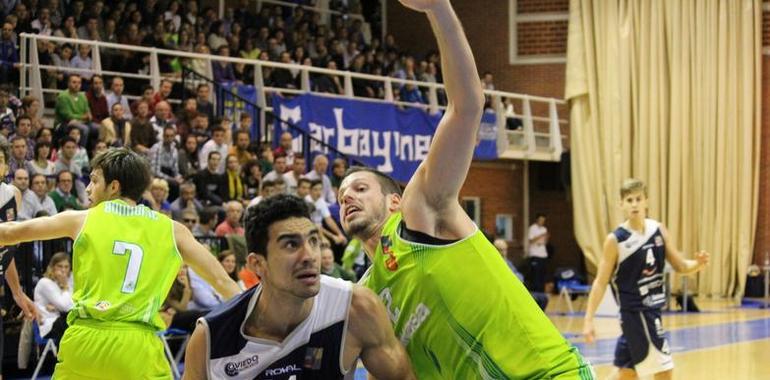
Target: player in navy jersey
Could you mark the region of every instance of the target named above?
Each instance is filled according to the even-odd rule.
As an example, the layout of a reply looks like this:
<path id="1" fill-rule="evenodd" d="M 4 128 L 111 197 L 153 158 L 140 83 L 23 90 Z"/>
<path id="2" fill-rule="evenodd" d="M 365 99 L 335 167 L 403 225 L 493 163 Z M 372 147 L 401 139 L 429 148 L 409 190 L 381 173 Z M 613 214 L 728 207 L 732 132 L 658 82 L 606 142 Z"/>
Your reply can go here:
<path id="1" fill-rule="evenodd" d="M 613 293 L 620 309 L 622 335 L 618 340 L 615 352 L 614 364 L 618 369 L 618 379 L 633 379 L 654 374 L 656 380 L 671 378 L 673 366 L 669 344 L 661 322 L 661 309 L 666 303 L 663 272 L 666 259 L 679 274 L 692 274 L 704 268 L 709 260 L 709 254 L 704 251 L 696 252 L 694 260 L 685 259 L 671 242 L 667 231 L 661 223 L 647 218 L 647 193 L 645 183 L 636 179 L 626 179 L 621 188 L 621 206 L 626 220 L 608 236 L 604 243 L 603 256 L 589 296 L 583 331 L 587 343 L 593 343 L 595 334 L 593 318 L 609 282 L 612 286 Z"/>

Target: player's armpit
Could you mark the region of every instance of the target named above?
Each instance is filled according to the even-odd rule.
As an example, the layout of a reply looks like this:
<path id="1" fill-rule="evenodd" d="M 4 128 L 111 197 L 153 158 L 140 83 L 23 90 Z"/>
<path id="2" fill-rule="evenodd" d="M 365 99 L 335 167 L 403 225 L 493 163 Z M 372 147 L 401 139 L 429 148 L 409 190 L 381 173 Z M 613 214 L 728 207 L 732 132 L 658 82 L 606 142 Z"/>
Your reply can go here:
<path id="1" fill-rule="evenodd" d="M 361 348 L 360 357 L 368 372 L 375 378 L 383 380 L 392 379 L 416 379 L 410 362 L 407 353 L 396 337 L 387 316 L 385 308 L 380 299 L 370 289 L 354 285 L 349 316 L 349 332 Z"/>
<path id="2" fill-rule="evenodd" d="M 48 240 L 66 237 L 74 240 L 80 231 L 85 221 L 87 211 L 66 211 L 53 216 L 36 218 L 21 222 L 8 222 L 0 224 L 0 245 L 15 245 L 24 242 L 39 240 Z"/>
<path id="3" fill-rule="evenodd" d="M 197 325 L 188 343 L 185 353 L 185 368 L 182 379 L 185 380 L 192 380 L 207 379 L 206 372 L 207 367 L 206 362 L 209 358 L 206 358 L 206 340 L 203 326 Z"/>

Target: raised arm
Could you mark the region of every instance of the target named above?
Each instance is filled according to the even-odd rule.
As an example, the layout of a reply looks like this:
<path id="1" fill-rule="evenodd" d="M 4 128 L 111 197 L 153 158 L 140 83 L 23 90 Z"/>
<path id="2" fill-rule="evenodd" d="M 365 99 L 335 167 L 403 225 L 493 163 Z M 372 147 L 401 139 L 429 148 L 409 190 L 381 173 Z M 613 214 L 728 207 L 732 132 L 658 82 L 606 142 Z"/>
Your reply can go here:
<path id="1" fill-rule="evenodd" d="M 589 294 L 585 316 L 583 333 L 587 343 L 592 343 L 595 338 L 595 333 L 593 323 L 594 315 L 603 297 L 613 271 L 617 262 L 618 256 L 617 242 L 614 235 L 609 235 L 605 241 L 603 251 L 603 256 L 599 264 L 596 277 L 593 283 Z"/>
<path id="2" fill-rule="evenodd" d="M 185 263 L 189 265 L 193 271 L 214 287 L 215 290 L 227 300 L 240 293 L 240 289 L 236 283 L 229 277 L 223 268 L 209 251 L 195 239 L 187 227 L 177 222 L 174 222 L 174 229 L 177 246 Z"/>
<path id="3" fill-rule="evenodd" d="M 20 243 L 38 240 L 49 240 L 59 238 L 67 237 L 72 239 L 76 238 L 85 220 L 88 211 L 66 211 L 53 216 L 36 218 L 21 222 L 8 222 L 0 224 L 0 246 L 16 245 Z"/>
<path id="4" fill-rule="evenodd" d="M 185 370 L 182 379 L 185 380 L 200 380 L 207 379 L 207 363 L 208 359 L 206 356 L 206 340 L 204 327 L 198 323 L 188 343 L 185 353 Z"/>
<path id="5" fill-rule="evenodd" d="M 354 284 L 352 299 L 349 314 L 349 338 L 352 345 L 345 344 L 346 352 L 353 347 L 360 347 L 360 357 L 368 372 L 377 379 L 392 379 L 397 380 L 416 379 L 410 361 L 404 348 L 395 336 L 384 306 L 378 297 L 371 290 Z"/>
<path id="6" fill-rule="evenodd" d="M 665 226 L 661 225 L 660 229 L 664 239 L 666 250 L 666 258 L 671 264 L 675 271 L 685 275 L 694 273 L 700 271 L 708 264 L 710 257 L 709 253 L 705 251 L 700 251 L 695 254 L 696 259 L 685 259 L 673 243 Z"/>

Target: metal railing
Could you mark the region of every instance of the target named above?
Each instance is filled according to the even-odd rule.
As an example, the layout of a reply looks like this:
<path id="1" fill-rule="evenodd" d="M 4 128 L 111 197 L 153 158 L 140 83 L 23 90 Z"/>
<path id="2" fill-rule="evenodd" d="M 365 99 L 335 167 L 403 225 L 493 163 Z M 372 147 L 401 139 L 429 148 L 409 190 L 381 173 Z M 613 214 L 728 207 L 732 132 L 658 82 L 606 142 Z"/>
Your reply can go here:
<path id="1" fill-rule="evenodd" d="M 257 105 L 261 109 L 260 130 L 266 130 L 265 113 L 273 110 L 266 100 L 270 94 L 292 94 L 311 93 L 315 95 L 395 104 L 399 106 L 421 108 L 433 114 L 445 110 L 446 106 L 439 103 L 439 94 L 446 90 L 443 84 L 329 69 L 303 65 L 192 53 L 181 51 L 86 40 L 22 33 L 20 37 L 21 55 L 21 95 L 31 94 L 43 100 L 43 93 L 59 93 L 59 89 L 43 88 L 42 70 L 87 71 L 107 76 L 120 76 L 145 81 L 157 89 L 164 78 L 176 83 L 181 82 L 181 72 L 161 72 L 160 58 L 178 59 L 190 64 L 207 77 L 213 78 L 213 61 L 250 66 L 253 71 L 253 77 L 249 83 L 257 88 Z M 493 90 L 485 90 L 484 94 L 490 99 L 491 111 L 496 113 L 499 133 L 498 146 L 501 158 L 559 161 L 562 150 L 562 139 L 561 126 L 567 124 L 566 120 L 558 118 L 558 107 L 566 104 L 565 100 Z M 84 44 L 91 45 L 92 70 L 81 70 L 39 64 L 38 41 L 51 41 L 57 43 Z M 141 54 L 146 54 L 148 59 L 146 73 L 132 72 L 121 72 L 102 67 L 103 49 Z M 286 69 L 297 72 L 299 77 L 299 88 L 283 88 L 266 86 L 263 70 Z M 312 91 L 311 76 L 325 76 L 341 78 L 342 93 L 334 94 Z M 427 103 L 411 103 L 398 100 L 394 93 L 402 86 L 412 85 L 427 95 Z M 521 111 L 517 115 L 523 127 L 519 130 L 506 130 L 506 115 L 503 105 L 506 100 L 515 103 Z M 383 99 L 358 96 L 354 93 L 354 81 L 366 81 L 375 85 L 382 90 Z M 178 103 L 179 98 L 170 100 Z"/>

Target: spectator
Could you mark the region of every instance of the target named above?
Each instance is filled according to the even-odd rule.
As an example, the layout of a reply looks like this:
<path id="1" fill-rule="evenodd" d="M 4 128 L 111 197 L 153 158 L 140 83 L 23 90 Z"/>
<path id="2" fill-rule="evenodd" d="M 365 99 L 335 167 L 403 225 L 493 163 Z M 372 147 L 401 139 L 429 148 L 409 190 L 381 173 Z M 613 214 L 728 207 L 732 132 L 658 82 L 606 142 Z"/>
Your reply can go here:
<path id="1" fill-rule="evenodd" d="M 68 171 L 78 178 L 83 176 L 81 167 L 75 160 L 75 156 L 78 151 L 78 145 L 75 139 L 68 136 L 62 139 L 61 145 L 61 149 L 58 155 L 58 159 L 55 163 L 55 167 L 54 169 L 55 173 L 59 173 L 63 171 Z"/>
<path id="2" fill-rule="evenodd" d="M 0 83 L 5 83 L 18 84 L 18 79 L 19 57 L 16 45 L 12 38 L 14 29 L 13 25 L 8 22 L 4 22 L 2 29 L 0 43 Z"/>
<path id="3" fill-rule="evenodd" d="M 221 46 L 226 46 L 228 43 L 225 37 L 225 26 L 222 21 L 216 21 L 211 25 L 207 42 L 208 46 L 213 50 L 218 51 Z"/>
<path id="4" fill-rule="evenodd" d="M 290 132 L 286 131 L 281 134 L 279 141 L 279 145 L 273 152 L 275 157 L 282 155 L 286 157 L 286 165 L 292 165 L 295 154 L 293 147 L 293 137 Z"/>
<path id="5" fill-rule="evenodd" d="M 244 290 L 244 283 L 240 279 L 238 275 L 238 270 L 236 260 L 236 256 L 234 252 L 230 250 L 224 250 L 218 254 L 218 260 L 222 266 L 225 271 L 231 279 L 237 283 L 241 290 Z"/>
<path id="6" fill-rule="evenodd" d="M 125 117 L 125 109 L 122 103 L 117 102 L 112 104 L 110 117 L 102 120 L 99 131 L 99 140 L 104 142 L 110 146 L 119 147 L 126 145 L 130 146 L 131 125 Z"/>
<path id="7" fill-rule="evenodd" d="M 241 129 L 236 132 L 235 137 L 235 145 L 230 148 L 229 153 L 230 155 L 234 155 L 237 159 L 239 164 L 243 165 L 254 158 L 252 153 L 248 150 L 250 142 L 249 132 Z"/>
<path id="8" fill-rule="evenodd" d="M 67 327 L 67 315 L 74 305 L 72 298 L 72 291 L 70 287 L 71 269 L 69 254 L 62 252 L 58 252 L 51 257 L 44 275 L 38 282 L 34 290 L 34 300 L 40 316 L 39 322 L 39 332 L 42 337 L 48 339 L 52 339 L 59 348 L 61 339 Z"/>
<path id="9" fill-rule="evenodd" d="M 151 109 L 155 110 L 153 109 L 161 102 L 166 102 L 167 106 L 168 99 L 171 94 L 173 88 L 173 84 L 170 79 L 165 79 L 161 79 L 160 87 L 157 93 L 154 94 L 152 100 L 152 105 Z M 170 117 L 171 110 L 169 105 L 169 115 L 166 115 L 166 117 Z"/>
<path id="10" fill-rule="evenodd" d="M 286 88 L 297 88 L 296 83 L 295 77 L 289 69 L 281 68 L 275 68 L 272 72 L 268 80 L 269 85 L 273 87 Z M 279 62 L 289 64 L 293 63 L 289 52 L 283 51 L 280 55 Z"/>
<path id="11" fill-rule="evenodd" d="M 139 104 L 143 101 L 147 103 L 148 107 L 148 115 L 154 114 L 155 101 L 154 100 L 154 89 L 151 85 L 147 85 L 142 88 L 142 98 L 138 99 L 131 103 L 130 110 L 132 115 L 136 116 Z"/>
<path id="12" fill-rule="evenodd" d="M 195 182 L 198 193 L 198 197 L 205 205 L 214 205 L 218 206 L 223 204 L 223 202 L 226 197 L 226 191 L 227 187 L 226 178 L 223 174 L 219 174 L 216 170 L 219 166 L 222 155 L 216 151 L 211 151 L 208 155 L 208 159 L 206 167 L 198 172 L 195 178 Z"/>
<path id="13" fill-rule="evenodd" d="M 26 192 L 22 197 L 22 209 L 19 213 L 19 219 L 24 220 L 31 219 L 41 211 L 43 211 L 49 216 L 57 215 L 57 209 L 53 200 L 48 194 L 48 182 L 46 176 L 39 174 L 32 175 L 30 191 Z"/>
<path id="14" fill-rule="evenodd" d="M 171 216 L 170 205 L 168 201 L 169 190 L 169 186 L 166 180 L 158 178 L 154 178 L 151 183 L 149 190 L 150 196 L 145 198 L 149 203 L 151 209 Z"/>
<path id="15" fill-rule="evenodd" d="M 88 169 L 90 162 L 88 155 L 87 150 L 81 146 L 79 144 L 81 140 L 81 131 L 77 128 L 72 126 L 67 128 L 67 136 L 71 138 L 76 142 L 75 153 L 73 160 L 80 169 L 81 177 L 88 174 Z"/>
<path id="16" fill-rule="evenodd" d="M 191 97 L 184 100 L 181 110 L 179 110 L 176 116 L 176 124 L 179 135 L 183 138 L 190 134 L 192 130 L 192 126 L 194 119 L 198 114 L 197 109 L 197 102 L 195 97 Z"/>
<path id="17" fill-rule="evenodd" d="M 226 215 L 225 220 L 217 226 L 215 232 L 216 236 L 221 237 L 232 235 L 244 236 L 244 229 L 241 223 L 241 219 L 243 212 L 243 205 L 239 202 L 235 201 L 231 201 L 224 204 Z"/>
<path id="18" fill-rule="evenodd" d="M 241 167 L 235 155 L 228 155 L 226 158 L 226 169 L 225 173 L 227 184 L 227 195 L 226 199 L 230 201 L 235 201 L 242 202 L 244 199 L 244 187 L 241 174 Z"/>
<path id="19" fill-rule="evenodd" d="M 213 105 L 210 100 L 210 88 L 208 84 L 204 83 L 198 85 L 196 91 L 197 111 L 207 116 L 208 118 L 208 122 L 211 123 L 214 117 L 214 109 Z"/>
<path id="20" fill-rule="evenodd" d="M 259 195 L 262 178 L 261 166 L 257 160 L 249 160 L 244 166 L 243 172 L 244 198 L 246 200 L 251 200 Z"/>
<path id="21" fill-rule="evenodd" d="M 336 203 L 336 195 L 333 191 L 330 178 L 326 174 L 328 167 L 328 158 L 322 154 L 318 154 L 313 161 L 313 170 L 306 174 L 305 176 L 312 181 L 317 180 L 321 182 L 323 187 L 322 196 L 325 201 L 329 204 L 333 204 Z"/>
<path id="22" fill-rule="evenodd" d="M 2 85 L 0 88 L 0 142 L 7 142 L 8 136 L 15 130 L 15 113 L 9 105 L 10 95 L 8 86 Z"/>
<path id="23" fill-rule="evenodd" d="M 45 141 L 41 141 L 36 144 L 34 151 L 34 159 L 30 163 L 32 174 L 39 174 L 47 177 L 55 174 L 55 164 L 50 160 L 51 150 L 51 144 Z"/>
<path id="24" fill-rule="evenodd" d="M 217 293 L 215 289 L 196 273 L 191 269 L 189 269 L 188 273 L 190 280 L 190 285 L 192 292 L 192 299 L 188 306 L 188 310 L 210 310 L 220 305 L 223 301 L 222 296 Z"/>
<path id="25" fill-rule="evenodd" d="M 81 136 L 84 144 L 87 140 L 92 129 L 97 130 L 91 124 L 92 117 L 86 97 L 80 90 L 82 81 L 80 75 L 72 73 L 69 77 L 67 90 L 61 91 L 57 98 L 55 109 L 55 121 L 58 128 L 65 128 L 68 126 L 74 126 L 81 130 Z"/>
<path id="26" fill-rule="evenodd" d="M 176 130 L 174 126 L 170 125 L 166 125 L 163 130 L 161 141 L 153 145 L 149 152 L 151 169 L 155 177 L 165 180 L 170 188 L 170 194 L 173 200 L 178 195 L 179 189 L 179 185 L 185 181 L 178 168 L 179 156 L 176 144 Z"/>
<path id="27" fill-rule="evenodd" d="M 323 186 L 320 180 L 312 180 L 310 187 L 310 194 L 304 198 L 306 201 L 313 204 L 315 208 L 311 215 L 311 219 L 321 230 L 325 236 L 333 241 L 337 244 L 343 245 L 347 243 L 347 239 L 331 216 L 329 209 L 328 203 L 323 199 L 322 194 Z"/>
<path id="28" fill-rule="evenodd" d="M 77 34 L 79 39 L 88 40 L 95 40 L 99 41 L 102 40 L 99 23 L 99 18 L 94 15 L 88 17 L 86 23 L 82 26 L 77 29 Z"/>
<path id="29" fill-rule="evenodd" d="M 24 169 L 28 173 L 34 170 L 31 165 L 27 160 L 27 154 L 28 150 L 27 139 L 22 136 L 16 136 L 11 139 L 11 156 L 7 163 L 8 165 L 9 175 L 19 169 Z"/>
<path id="30" fill-rule="evenodd" d="M 180 185 L 180 196 L 170 204 L 170 209 L 174 219 L 179 219 L 182 217 L 185 210 L 191 210 L 195 211 L 196 215 L 202 212 L 203 208 L 203 204 L 196 198 L 196 187 L 194 183 L 190 182 L 185 182 Z"/>
<path id="31" fill-rule="evenodd" d="M 337 158 L 333 160 L 332 169 L 332 173 L 330 177 L 330 180 L 333 191 L 336 194 L 341 182 L 348 167 L 345 159 L 341 158 Z"/>
<path id="32" fill-rule="evenodd" d="M 107 99 L 104 93 L 104 83 L 101 75 L 96 74 L 92 76 L 90 89 L 86 93 L 86 97 L 88 101 L 90 109 L 92 113 L 93 121 L 96 123 L 101 123 L 101 121 L 109 117 L 109 111 Z"/>
<path id="33" fill-rule="evenodd" d="M 25 207 L 23 200 L 25 194 L 29 192 L 29 172 L 25 169 L 21 168 L 10 172 L 9 176 L 12 180 L 12 185 L 18 189 L 21 195 L 22 199 L 21 209 L 17 211 L 20 219 Z"/>
<path id="34" fill-rule="evenodd" d="M 86 83 L 90 82 L 93 75 L 93 61 L 90 56 L 91 46 L 84 43 L 81 43 L 78 47 L 78 55 L 72 58 L 71 62 L 73 68 L 78 69 L 82 69 L 78 71 L 81 78 L 86 81 Z"/>
<path id="35" fill-rule="evenodd" d="M 163 131 L 166 126 L 172 126 L 176 132 L 176 127 L 174 122 L 170 104 L 166 101 L 159 101 L 155 106 L 155 115 L 150 119 L 150 123 L 152 126 L 156 134 L 156 141 L 162 140 Z"/>
<path id="36" fill-rule="evenodd" d="M 37 18 L 31 22 L 31 28 L 34 29 L 36 34 L 46 36 L 51 36 L 53 33 L 53 27 L 54 25 L 51 20 L 50 14 L 50 10 L 46 7 L 42 7 L 38 13 L 38 18 Z"/>
<path id="37" fill-rule="evenodd" d="M 73 53 L 73 49 L 71 45 L 65 43 L 61 47 L 58 54 L 54 54 L 52 57 L 53 65 L 59 69 L 55 72 L 56 88 L 67 86 L 69 81 L 69 75 L 74 72 L 66 69 L 73 67 L 71 62 Z"/>
<path id="38" fill-rule="evenodd" d="M 54 36 L 75 39 L 79 39 L 77 31 L 75 16 L 71 15 L 67 15 L 64 20 L 60 27 L 54 31 Z M 70 53 L 73 51 L 70 45 Z"/>
<path id="39" fill-rule="evenodd" d="M 192 208 L 188 208 L 182 210 L 179 215 L 178 219 L 174 219 L 179 221 L 187 227 L 190 231 L 194 231 L 197 226 L 199 219 L 198 213 Z"/>
<path id="40" fill-rule="evenodd" d="M 336 278 L 339 278 L 348 281 L 356 281 L 356 277 L 354 273 L 344 269 L 341 265 L 335 262 L 333 252 L 327 244 L 322 244 L 321 257 L 321 272 L 325 275 Z"/>
<path id="41" fill-rule="evenodd" d="M 31 119 L 26 115 L 22 115 L 17 118 L 16 123 L 16 129 L 15 134 L 11 136 L 12 138 L 17 137 L 22 137 L 26 140 L 27 146 L 27 153 L 25 158 L 28 160 L 32 160 L 34 156 L 34 150 L 35 142 L 31 134 L 32 130 L 32 126 Z"/>
<path id="42" fill-rule="evenodd" d="M 57 176 L 57 187 L 51 192 L 49 194 L 55 205 L 58 212 L 60 212 L 71 209 L 80 210 L 85 209 L 76 195 L 73 194 L 74 186 L 74 178 L 72 172 L 65 170 L 61 170 Z"/>
<path id="43" fill-rule="evenodd" d="M 220 157 L 224 157 L 228 154 L 229 146 L 225 141 L 225 130 L 220 126 L 215 126 L 212 130 L 212 138 L 203 145 L 199 154 L 199 163 L 200 167 L 204 167 L 210 160 L 209 154 L 212 152 L 219 152 Z M 215 171 L 220 174 L 224 173 L 225 163 L 221 159 Z"/>
<path id="44" fill-rule="evenodd" d="M 200 214 L 198 223 L 195 230 L 193 230 L 193 233 L 196 238 L 205 237 L 216 237 L 214 230 L 218 223 L 218 215 L 219 209 L 216 207 L 205 207 Z"/>
<path id="45" fill-rule="evenodd" d="M 493 240 L 493 245 L 497 248 L 506 264 L 513 273 L 520 281 L 524 282 L 524 276 L 519 272 L 515 266 L 508 257 L 508 246 L 507 242 L 503 239 L 498 238 Z"/>
<path id="46" fill-rule="evenodd" d="M 546 281 L 545 266 L 547 262 L 548 254 L 546 247 L 549 236 L 548 230 L 545 226 L 546 218 L 544 214 L 537 214 L 535 223 L 530 226 L 528 232 L 529 249 L 528 254 L 528 259 L 530 267 L 531 283 L 532 291 L 537 292 L 544 292 L 545 282 Z"/>
<path id="47" fill-rule="evenodd" d="M 37 135 L 41 129 L 45 128 L 44 122 L 40 115 L 40 108 L 41 104 L 39 100 L 33 96 L 27 96 L 22 99 L 22 104 L 21 115 L 29 117 L 31 128 L 30 133 L 31 137 Z"/>
<path id="48" fill-rule="evenodd" d="M 125 89 L 124 81 L 122 77 L 117 76 L 112 78 L 110 89 L 112 90 L 106 94 L 108 109 L 112 110 L 113 105 L 117 103 L 122 105 L 125 119 L 129 120 L 133 118 L 130 106 L 127 97 L 123 95 L 124 87 Z"/>
<path id="49" fill-rule="evenodd" d="M 135 116 L 130 123 L 131 126 L 129 135 L 130 145 L 132 149 L 138 153 L 145 155 L 149 154 L 149 149 L 155 144 L 156 138 L 156 134 L 149 120 L 149 104 L 145 101 L 140 101 L 137 106 Z"/>
<path id="50" fill-rule="evenodd" d="M 265 199 L 276 194 L 275 188 L 276 188 L 275 182 L 268 180 L 263 180 L 261 187 L 260 195 L 252 199 L 249 203 L 247 207 L 251 207 L 256 205 L 264 199 Z"/>
<path id="51" fill-rule="evenodd" d="M 306 170 L 306 164 L 304 156 L 300 155 L 295 157 L 293 162 L 291 166 L 292 170 L 288 171 L 282 175 L 287 188 L 287 193 L 290 194 L 295 195 L 297 191 L 298 182 L 300 178 L 304 177 Z"/>
<path id="52" fill-rule="evenodd" d="M 169 328 L 174 328 L 186 331 L 191 331 L 194 329 L 197 319 L 204 315 L 205 312 L 189 309 L 189 304 L 192 298 L 192 290 L 189 279 L 188 268 L 186 265 L 182 265 L 177 275 L 176 281 L 172 284 L 171 288 L 161 309 L 161 316 L 167 324 Z"/>
<path id="53" fill-rule="evenodd" d="M 213 78 L 216 83 L 220 83 L 231 82 L 236 81 L 236 78 L 232 62 L 217 60 L 212 62 Z M 222 57 L 230 57 L 230 51 L 228 46 L 224 45 L 218 48 L 218 55 Z"/>
<path id="54" fill-rule="evenodd" d="M 192 134 L 186 136 L 182 150 L 178 150 L 178 155 L 179 159 L 178 166 L 181 175 L 188 180 L 195 176 L 199 169 L 198 150 L 198 142 L 196 136 Z"/>

